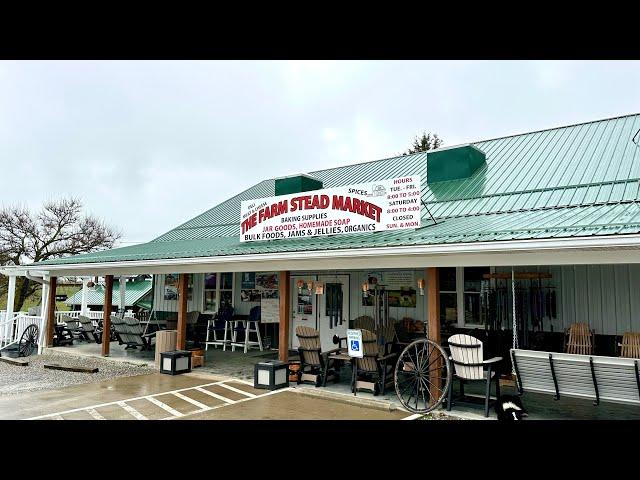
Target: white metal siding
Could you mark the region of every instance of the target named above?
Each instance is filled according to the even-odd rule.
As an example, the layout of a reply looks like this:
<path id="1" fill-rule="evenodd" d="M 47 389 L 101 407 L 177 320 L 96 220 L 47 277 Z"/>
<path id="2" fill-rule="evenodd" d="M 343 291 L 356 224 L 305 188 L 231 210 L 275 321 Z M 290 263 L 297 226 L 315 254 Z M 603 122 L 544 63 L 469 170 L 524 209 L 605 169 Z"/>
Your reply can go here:
<path id="1" fill-rule="evenodd" d="M 554 331 L 561 331 L 576 322 L 587 322 L 598 334 L 619 335 L 629 331 L 640 331 L 640 264 L 622 264 L 620 265 L 580 265 L 516 267 L 515 271 L 531 271 L 548 272 L 552 274 L 552 280 L 543 279 L 541 284 L 555 286 L 558 318 L 552 322 Z M 549 332 L 550 328 L 548 320 L 544 318 L 544 329 Z M 497 271 L 510 272 L 510 268 L 498 267 Z M 526 285 L 529 281 L 519 281 Z"/>

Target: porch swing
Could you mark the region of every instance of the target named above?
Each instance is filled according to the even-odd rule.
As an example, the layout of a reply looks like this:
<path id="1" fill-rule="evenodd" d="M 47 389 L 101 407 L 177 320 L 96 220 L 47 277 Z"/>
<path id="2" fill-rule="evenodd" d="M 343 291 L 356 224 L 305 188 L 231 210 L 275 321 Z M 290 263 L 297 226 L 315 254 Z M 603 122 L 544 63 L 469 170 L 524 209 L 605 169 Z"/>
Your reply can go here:
<path id="1" fill-rule="evenodd" d="M 580 351 L 588 353 L 559 353 L 520 349 L 518 343 L 518 335 L 515 290 L 515 275 L 512 267 L 513 317 L 513 338 L 510 353 L 512 364 L 512 371 L 516 377 L 516 384 L 519 395 L 529 392 L 551 394 L 557 401 L 562 396 L 572 397 L 592 400 L 594 405 L 599 405 L 600 401 L 616 403 L 640 405 L 640 359 L 634 358 L 611 357 L 594 355 L 592 346 L 593 332 L 586 324 L 574 324 L 579 326 L 570 331 L 567 351 Z"/>

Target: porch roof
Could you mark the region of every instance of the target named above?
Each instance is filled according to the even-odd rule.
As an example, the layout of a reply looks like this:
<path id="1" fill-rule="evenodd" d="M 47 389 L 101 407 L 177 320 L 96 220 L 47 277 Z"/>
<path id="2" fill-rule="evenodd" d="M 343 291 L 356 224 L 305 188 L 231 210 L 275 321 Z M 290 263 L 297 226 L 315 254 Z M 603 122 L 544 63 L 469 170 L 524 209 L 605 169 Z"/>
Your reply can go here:
<path id="1" fill-rule="evenodd" d="M 471 143 L 486 154 L 486 163 L 469 178 L 427 184 L 427 153 L 402 156 L 308 173 L 322 181 L 325 188 L 410 175 L 422 175 L 422 199 L 437 222 L 435 226 L 425 211 L 420 229 L 356 234 L 349 236 L 337 236 L 240 243 L 239 238 L 240 201 L 275 195 L 275 179 L 263 181 L 148 243 L 42 262 L 41 266 L 207 257 L 388 247 L 561 238 L 614 236 L 640 233 L 640 148 L 631 141 L 640 127 L 640 113 L 625 116 Z"/>
<path id="2" fill-rule="evenodd" d="M 151 291 L 152 287 L 152 279 L 147 279 L 143 280 L 125 282 L 125 307 L 135 306 L 145 295 Z M 105 285 L 99 284 L 94 287 L 87 289 L 87 305 L 102 305 L 104 302 L 104 295 Z M 82 299 L 82 289 L 70 297 L 64 302 L 68 305 L 81 305 Z M 113 286 L 113 305 L 119 305 L 120 300 L 119 287 L 119 281 L 115 280 Z"/>

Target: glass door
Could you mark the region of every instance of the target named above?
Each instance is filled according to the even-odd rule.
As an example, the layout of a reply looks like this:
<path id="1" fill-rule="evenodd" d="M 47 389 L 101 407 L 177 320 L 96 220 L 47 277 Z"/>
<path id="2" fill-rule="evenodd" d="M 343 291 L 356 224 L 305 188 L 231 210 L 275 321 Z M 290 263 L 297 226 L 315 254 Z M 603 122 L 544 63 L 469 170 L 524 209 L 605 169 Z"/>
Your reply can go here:
<path id="1" fill-rule="evenodd" d="M 316 297 L 315 292 L 316 276 L 291 276 L 291 288 L 292 310 L 290 340 L 291 349 L 298 349 L 299 343 L 295 332 L 297 326 L 301 325 L 317 329 L 316 314 Z"/>
<path id="2" fill-rule="evenodd" d="M 318 307 L 318 328 L 320 335 L 322 351 L 326 351 L 336 348 L 341 345 L 333 342 L 334 335 L 340 338 L 346 337 L 346 332 L 349 322 L 349 275 L 334 275 L 332 276 L 319 276 L 315 290 Z M 345 340 L 341 346 L 346 346 Z"/>

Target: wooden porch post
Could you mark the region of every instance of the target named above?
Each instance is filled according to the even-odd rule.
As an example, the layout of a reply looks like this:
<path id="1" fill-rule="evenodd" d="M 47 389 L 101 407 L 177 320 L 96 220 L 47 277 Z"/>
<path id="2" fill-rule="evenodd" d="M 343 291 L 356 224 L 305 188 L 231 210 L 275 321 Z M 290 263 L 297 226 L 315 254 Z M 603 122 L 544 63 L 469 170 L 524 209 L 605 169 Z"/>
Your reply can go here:
<path id="1" fill-rule="evenodd" d="M 438 268 L 436 267 L 431 267 L 426 269 L 427 289 L 428 315 L 428 328 L 427 333 L 429 339 L 439 344 L 441 340 L 440 331 L 440 304 L 439 293 L 440 295 Z"/>
<path id="2" fill-rule="evenodd" d="M 57 281 L 57 277 L 52 276 L 49 280 L 49 285 L 47 303 L 46 316 L 47 314 L 46 323 L 47 327 L 46 342 L 47 347 L 52 347 L 53 343 L 55 319 L 56 299 Z"/>
<path id="3" fill-rule="evenodd" d="M 279 274 L 279 361 L 286 362 L 288 361 L 289 337 L 290 327 L 289 317 L 291 300 L 290 297 L 290 271 L 280 271 Z"/>
<path id="4" fill-rule="evenodd" d="M 109 356 L 110 350 L 110 342 L 111 332 L 110 317 L 112 312 L 113 280 L 113 275 L 105 275 L 105 289 L 103 311 L 103 321 L 102 350 L 102 356 Z"/>
<path id="5" fill-rule="evenodd" d="M 179 350 L 184 350 L 186 346 L 187 304 L 188 274 L 179 274 L 178 287 L 178 308 L 177 331 L 177 337 L 176 348 Z"/>
<path id="6" fill-rule="evenodd" d="M 428 315 L 428 325 L 427 334 L 428 338 L 438 344 L 441 344 L 440 319 L 440 299 L 439 276 L 437 267 L 430 267 L 426 269 L 427 289 Z M 430 403 L 436 400 L 441 395 L 442 383 L 438 370 L 431 368 L 429 374 L 430 382 L 435 388 L 433 393 L 430 399 Z M 433 365 L 440 367 L 442 365 Z M 438 352 L 433 352 L 434 355 Z"/>

